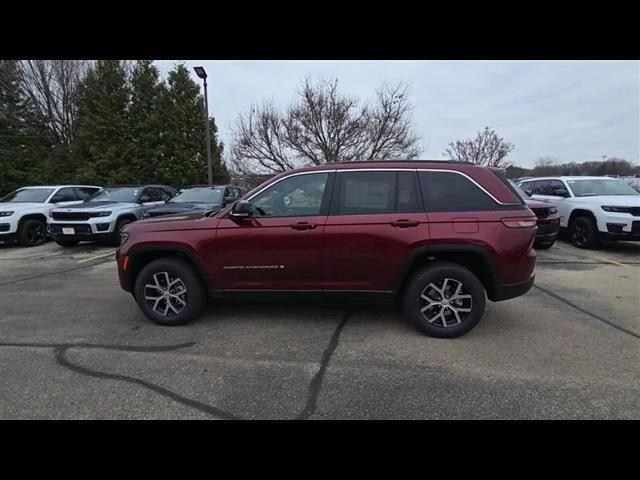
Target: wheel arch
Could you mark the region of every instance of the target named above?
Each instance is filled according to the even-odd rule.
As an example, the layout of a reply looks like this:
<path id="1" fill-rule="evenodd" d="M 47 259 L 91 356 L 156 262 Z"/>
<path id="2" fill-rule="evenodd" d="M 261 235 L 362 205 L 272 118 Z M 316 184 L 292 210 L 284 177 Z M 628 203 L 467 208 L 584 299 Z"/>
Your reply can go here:
<path id="1" fill-rule="evenodd" d="M 120 221 L 124 219 L 130 220 L 133 222 L 138 220 L 138 218 L 134 214 L 130 212 L 125 212 L 127 213 L 122 213 L 116 217 L 116 224 Z"/>
<path id="2" fill-rule="evenodd" d="M 576 208 L 571 211 L 568 221 L 567 226 L 570 227 L 575 219 L 582 216 L 586 216 L 592 218 L 597 226 L 597 217 L 593 211 L 586 208 L 580 207 L 582 208 Z"/>
<path id="3" fill-rule="evenodd" d="M 47 217 L 45 214 L 41 213 L 30 213 L 24 215 L 19 219 L 18 224 L 18 229 L 25 221 L 29 220 L 34 219 L 42 221 L 46 225 L 47 221 Z"/>
<path id="4" fill-rule="evenodd" d="M 130 292 L 135 295 L 135 290 L 134 288 L 137 277 L 144 266 L 155 260 L 168 257 L 181 258 L 187 261 L 194 269 L 204 288 L 212 294 L 212 287 L 208 277 L 207 271 L 197 254 L 187 247 L 178 245 L 147 245 L 137 248 L 127 254 L 130 258 L 127 270 L 127 281 Z"/>
<path id="5" fill-rule="evenodd" d="M 497 285 L 499 280 L 496 266 L 490 253 L 482 247 L 473 245 L 436 245 L 418 247 L 411 252 L 405 261 L 394 289 L 395 293 L 400 297 L 406 288 L 413 275 L 423 266 L 440 261 L 445 261 L 458 264 L 470 270 L 480 281 L 484 287 L 490 300 L 496 298 Z"/>

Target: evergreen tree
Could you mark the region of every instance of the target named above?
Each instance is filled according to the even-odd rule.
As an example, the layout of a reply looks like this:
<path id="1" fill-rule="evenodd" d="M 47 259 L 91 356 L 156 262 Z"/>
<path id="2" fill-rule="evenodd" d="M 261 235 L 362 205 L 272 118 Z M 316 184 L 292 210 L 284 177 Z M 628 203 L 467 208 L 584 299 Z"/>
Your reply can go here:
<path id="1" fill-rule="evenodd" d="M 132 170 L 131 159 L 133 152 L 128 111 L 130 94 L 123 62 L 116 60 L 101 60 L 96 62 L 95 67 L 89 71 L 80 88 L 78 99 L 78 119 L 74 153 L 79 157 L 78 179 L 97 184 L 130 183 Z"/>
<path id="2" fill-rule="evenodd" d="M 148 183 L 156 181 L 156 173 L 157 163 L 161 155 L 162 129 L 162 121 L 160 117 L 160 102 L 165 88 L 159 81 L 158 69 L 148 60 L 137 61 L 132 70 L 130 82 L 131 94 L 131 100 L 129 108 L 129 117 L 132 147 L 131 168 L 131 182 Z"/>
<path id="3" fill-rule="evenodd" d="M 0 60 L 0 196 L 25 185 L 30 184 L 46 183 L 51 179 L 45 166 L 52 150 L 52 143 L 45 130 L 38 122 L 34 112 L 20 87 L 19 72 L 19 62 L 12 60 Z"/>
<path id="4" fill-rule="evenodd" d="M 189 184 L 207 183 L 207 165 L 205 135 L 203 125 L 204 109 L 203 100 L 198 84 L 191 79 L 187 68 L 181 64 L 169 72 L 166 85 L 161 98 L 161 113 L 162 131 L 161 138 L 162 148 L 156 171 L 156 180 L 178 187 Z M 212 118 L 210 120 L 214 181 L 221 183 L 228 180 L 228 174 L 222 162 L 222 145 L 217 138 L 217 128 Z"/>

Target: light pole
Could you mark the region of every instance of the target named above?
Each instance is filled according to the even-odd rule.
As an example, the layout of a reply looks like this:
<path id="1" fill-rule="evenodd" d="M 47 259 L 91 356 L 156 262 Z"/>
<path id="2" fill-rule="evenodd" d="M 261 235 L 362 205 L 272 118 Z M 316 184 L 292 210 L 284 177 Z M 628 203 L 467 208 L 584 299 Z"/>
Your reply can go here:
<path id="1" fill-rule="evenodd" d="M 208 184 L 212 186 L 212 167 L 211 152 L 210 131 L 208 111 L 208 104 L 207 83 L 206 79 L 207 75 L 203 67 L 201 66 L 197 66 L 193 68 L 195 72 L 199 78 L 203 79 L 204 85 L 204 92 L 205 114 L 205 126 L 206 138 L 207 154 L 208 176 Z"/>

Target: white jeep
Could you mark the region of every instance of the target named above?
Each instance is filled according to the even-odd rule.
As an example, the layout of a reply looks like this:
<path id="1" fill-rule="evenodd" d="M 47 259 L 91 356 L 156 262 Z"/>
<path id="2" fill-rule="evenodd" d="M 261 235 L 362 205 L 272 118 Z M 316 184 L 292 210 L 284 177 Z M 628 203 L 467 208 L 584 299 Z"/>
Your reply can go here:
<path id="1" fill-rule="evenodd" d="M 54 208 L 82 203 L 87 198 L 99 191 L 102 187 L 83 185 L 60 185 L 56 186 L 31 186 L 18 189 L 0 199 L 0 241 L 12 241 L 17 240 L 21 246 L 36 246 L 45 242 L 47 238 L 46 222 L 50 211 Z"/>
<path id="2" fill-rule="evenodd" d="M 589 248 L 598 245 L 601 240 L 640 240 L 640 194 L 625 182 L 608 177 L 559 176 L 551 177 L 529 178 L 518 183 L 521 188 L 531 195 L 533 199 L 549 203 L 557 207 L 560 218 L 561 228 L 567 229 L 572 243 L 579 248 Z"/>

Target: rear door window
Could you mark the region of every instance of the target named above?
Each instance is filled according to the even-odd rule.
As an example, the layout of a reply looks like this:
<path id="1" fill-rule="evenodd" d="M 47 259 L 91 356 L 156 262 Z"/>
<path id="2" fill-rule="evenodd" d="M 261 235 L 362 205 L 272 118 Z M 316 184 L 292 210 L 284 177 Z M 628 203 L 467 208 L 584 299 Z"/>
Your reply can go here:
<path id="1" fill-rule="evenodd" d="M 371 214 L 390 213 L 395 211 L 396 197 L 396 180 L 397 172 L 389 171 L 365 171 L 361 172 L 343 172 L 338 175 L 339 181 L 337 214 Z"/>

